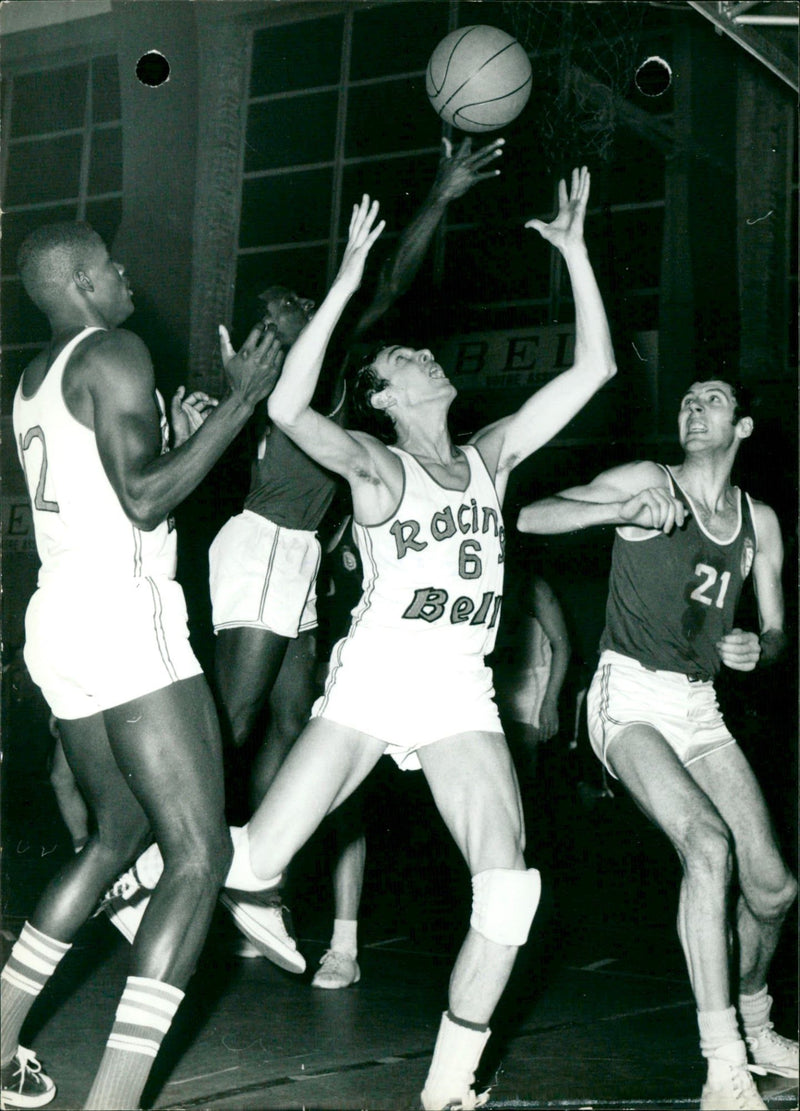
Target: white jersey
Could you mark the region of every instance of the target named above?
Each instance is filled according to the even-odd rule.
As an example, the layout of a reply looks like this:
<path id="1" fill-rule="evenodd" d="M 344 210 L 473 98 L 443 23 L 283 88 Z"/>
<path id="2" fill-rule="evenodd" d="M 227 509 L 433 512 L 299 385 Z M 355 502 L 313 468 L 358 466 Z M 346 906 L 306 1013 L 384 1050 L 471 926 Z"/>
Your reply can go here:
<path id="1" fill-rule="evenodd" d="M 58 355 L 35 394 L 26 398 L 20 381 L 13 404 L 13 424 L 18 453 L 26 478 L 31 503 L 37 549 L 40 559 L 39 586 L 74 578 L 101 583 L 152 576 L 174 577 L 176 565 L 176 534 L 167 520 L 151 531 L 140 530 L 127 517 L 102 465 L 94 434 L 71 415 L 64 400 L 62 386 L 64 371 L 75 347 L 96 328 L 84 328 Z M 162 452 L 168 449 L 168 430 L 163 398 L 155 391 L 161 416 Z"/>
<path id="2" fill-rule="evenodd" d="M 455 655 L 487 655 L 492 651 L 499 619 L 503 588 L 504 534 L 501 510 L 495 488 L 478 450 L 470 445 L 462 449 L 470 470 L 469 483 L 463 492 L 442 487 L 409 453 L 390 447 L 404 467 L 404 490 L 397 509 L 386 522 L 371 526 L 352 524 L 363 563 L 363 597 L 353 611 L 351 636 L 368 632 L 389 632 L 396 646 L 442 660 Z"/>

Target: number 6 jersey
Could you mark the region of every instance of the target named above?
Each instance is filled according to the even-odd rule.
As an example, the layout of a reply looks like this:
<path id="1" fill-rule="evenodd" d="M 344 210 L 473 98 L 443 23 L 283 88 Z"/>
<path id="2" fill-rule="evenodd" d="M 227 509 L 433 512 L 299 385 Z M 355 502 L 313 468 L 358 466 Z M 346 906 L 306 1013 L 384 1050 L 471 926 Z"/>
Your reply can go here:
<path id="1" fill-rule="evenodd" d="M 605 628 L 600 647 L 634 658 L 647 667 L 686 674 L 693 678 L 711 679 L 719 670 L 721 663 L 716 643 L 733 628 L 734 615 L 744 582 L 752 566 L 757 544 L 750 497 L 737 488 L 738 526 L 729 542 L 719 541 L 704 528 L 691 498 L 679 487 L 669 468 L 664 467 L 672 494 L 685 503 L 690 513 L 683 527 L 674 529 L 668 534 L 642 530 L 642 539 L 624 539 L 617 530 L 614 541 Z"/>
<path id="2" fill-rule="evenodd" d="M 176 560 L 176 539 L 166 520 L 150 532 L 138 529 L 126 515 L 102 465 L 93 431 L 74 419 L 64 400 L 62 385 L 66 365 L 79 343 L 98 328 L 86 328 L 67 344 L 54 361 L 33 397 L 25 397 L 20 380 L 13 404 L 13 424 L 17 449 L 25 475 L 32 507 L 35 536 L 40 559 L 39 586 L 72 577 L 97 584 L 147 576 L 174 576 Z M 162 427 L 162 450 L 166 450 L 167 425 L 162 399 L 157 395 Z"/>

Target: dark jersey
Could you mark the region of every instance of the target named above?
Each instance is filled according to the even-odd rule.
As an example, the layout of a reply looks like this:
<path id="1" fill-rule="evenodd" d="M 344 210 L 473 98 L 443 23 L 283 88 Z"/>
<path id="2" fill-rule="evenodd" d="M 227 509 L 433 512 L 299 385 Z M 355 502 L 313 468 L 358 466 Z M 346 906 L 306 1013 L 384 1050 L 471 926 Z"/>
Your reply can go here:
<path id="1" fill-rule="evenodd" d="M 270 424 L 258 450 L 264 453 L 252 464 L 250 488 L 243 507 L 262 516 L 283 528 L 312 531 L 317 529 L 333 497 L 336 486 L 336 476 L 320 466 L 295 445 L 283 432 Z"/>
<path id="2" fill-rule="evenodd" d="M 605 628 L 601 640 L 600 649 L 610 649 L 635 659 L 647 667 L 683 673 L 692 677 L 713 679 L 722 664 L 715 643 L 733 628 L 734 615 L 744 581 L 750 571 L 756 551 L 756 535 L 750 498 L 737 488 L 738 527 L 731 541 L 719 542 L 704 529 L 690 497 L 678 485 L 669 469 L 665 468 L 672 492 L 691 511 L 683 527 L 668 534 L 649 532 L 636 540 L 623 539 L 618 530 L 614 541 Z"/>
<path id="3" fill-rule="evenodd" d="M 316 463 L 270 422 L 266 420 L 266 432 L 259 443 L 257 457 L 252 464 L 249 489 L 243 507 L 264 517 L 281 527 L 307 531 L 317 530 L 330 505 L 337 487 L 337 477 Z M 358 319 L 351 307 L 340 320 L 326 356 L 323 377 L 313 402 L 315 409 L 341 421 L 344 414 L 342 383 L 349 344 Z"/>

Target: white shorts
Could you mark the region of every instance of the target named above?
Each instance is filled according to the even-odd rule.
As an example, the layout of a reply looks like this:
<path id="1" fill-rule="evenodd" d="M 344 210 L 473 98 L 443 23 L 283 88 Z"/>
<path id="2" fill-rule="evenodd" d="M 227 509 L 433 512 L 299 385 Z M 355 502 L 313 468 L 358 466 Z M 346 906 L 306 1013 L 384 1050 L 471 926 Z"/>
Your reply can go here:
<path id="1" fill-rule="evenodd" d="M 467 732 L 479 731 L 503 733 L 493 694 L 492 673 L 480 656 L 465 656 L 445 663 L 417 650 L 408 650 L 406 639 L 363 632 L 341 640 L 334 646 L 324 694 L 314 703 L 311 714 L 363 732 L 387 744 L 389 753 L 402 770 L 418 770 L 421 766 L 415 751 L 439 740 Z"/>
<path id="2" fill-rule="evenodd" d="M 225 524 L 212 542 L 209 553 L 209 577 L 214 631 L 234 627 L 264 628 L 284 637 L 296 638 L 299 632 L 317 627 L 316 596 L 316 579 L 320 564 L 321 548 L 314 532 L 284 528 L 249 510 L 245 510 Z"/>
<path id="3" fill-rule="evenodd" d="M 181 586 L 173 579 L 151 577 L 104 584 L 49 583 L 35 592 L 26 612 L 26 638 L 24 658 L 32 679 L 41 689 L 56 718 L 71 720 L 94 715 L 203 672 L 189 643 L 186 606 Z"/>
<path id="4" fill-rule="evenodd" d="M 610 773 L 615 775 L 608 761 L 608 748 L 619 733 L 629 725 L 639 723 L 650 725 L 661 733 L 684 767 L 735 741 L 722 718 L 712 681 L 694 680 L 680 673 L 649 669 L 630 657 L 606 649 L 602 654 L 587 696 L 589 738 L 595 753 Z"/>

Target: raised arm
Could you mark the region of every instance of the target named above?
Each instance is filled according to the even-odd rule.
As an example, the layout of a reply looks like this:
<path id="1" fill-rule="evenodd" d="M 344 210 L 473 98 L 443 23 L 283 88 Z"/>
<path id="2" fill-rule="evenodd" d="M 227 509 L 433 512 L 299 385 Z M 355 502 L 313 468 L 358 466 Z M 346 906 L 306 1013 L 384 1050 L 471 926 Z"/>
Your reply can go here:
<path id="1" fill-rule="evenodd" d="M 572 366 L 544 386 L 514 414 L 494 423 L 473 437 L 501 493 L 511 469 L 547 442 L 573 418 L 601 386 L 610 380 L 616 372 L 614 353 L 604 306 L 588 256 L 583 234 L 584 221 L 590 188 L 590 176 L 587 169 L 573 170 L 569 195 L 565 181 L 559 181 L 559 212 L 551 224 L 532 219 L 525 226 L 535 229 L 563 255 L 571 281 L 575 310 L 575 354 Z"/>
<path id="2" fill-rule="evenodd" d="M 308 455 L 322 465 L 347 479 L 354 487 L 360 478 L 375 488 L 381 483 L 380 461 L 391 455 L 383 444 L 364 434 L 344 430 L 333 420 L 323 416 L 311 407 L 314 394 L 329 340 L 345 306 L 360 284 L 366 259 L 371 247 L 383 229 L 384 222 L 375 223 L 379 205 L 364 194 L 360 205 L 354 206 L 350 224 L 348 243 L 337 275 L 327 295 L 286 356 L 281 376 L 268 401 L 269 418 Z"/>
<path id="3" fill-rule="evenodd" d="M 160 420 L 156 403 L 153 367 L 146 347 L 135 334 L 122 330 L 110 331 L 88 356 L 85 384 L 91 401 L 93 429 L 103 466 L 126 514 L 141 529 L 150 530 L 158 526 L 199 484 L 245 425 L 257 403 L 272 387 L 274 356 L 278 348 L 273 334 L 254 329 L 237 355 L 222 349 L 228 387 L 225 395 L 196 431 L 174 451 L 161 454 Z"/>
<path id="4" fill-rule="evenodd" d="M 498 168 L 488 169 L 501 155 L 504 140 L 500 138 L 473 153 L 471 147 L 471 139 L 466 137 L 454 154 L 450 140 L 442 139 L 443 151 L 434 182 L 428 195 L 412 220 L 400 236 L 396 248 L 381 268 L 375 296 L 355 326 L 354 339 L 361 335 L 386 313 L 393 303 L 408 290 L 420 267 L 434 234 L 451 202 L 461 197 L 477 183 L 498 176 L 500 172 Z"/>
<path id="5" fill-rule="evenodd" d="M 519 513 L 517 527 L 522 533 L 545 534 L 560 534 L 595 526 L 612 525 L 667 532 L 683 524 L 687 511 L 683 503 L 671 495 L 665 472 L 653 462 L 642 461 L 609 469 L 599 475 L 588 485 L 568 489 L 558 494 L 541 499 L 523 508 Z"/>

